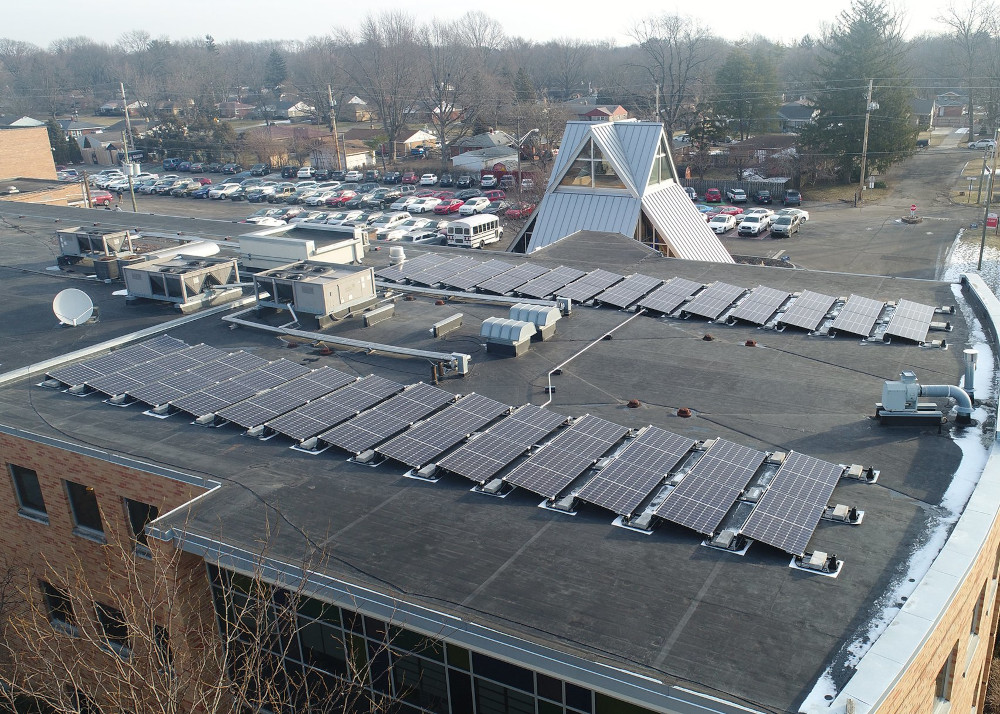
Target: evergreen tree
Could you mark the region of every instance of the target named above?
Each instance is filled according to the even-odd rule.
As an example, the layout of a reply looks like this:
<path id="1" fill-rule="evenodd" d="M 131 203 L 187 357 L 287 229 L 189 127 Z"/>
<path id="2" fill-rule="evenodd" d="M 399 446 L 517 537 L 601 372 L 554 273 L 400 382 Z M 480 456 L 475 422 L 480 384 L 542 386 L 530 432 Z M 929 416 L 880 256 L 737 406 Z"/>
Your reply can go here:
<path id="1" fill-rule="evenodd" d="M 863 147 L 868 84 L 873 79 L 872 110 L 870 116 L 867 151 L 867 173 L 881 172 L 912 153 L 917 129 L 910 122 L 910 100 L 915 96 L 907 76 L 901 17 L 893 12 L 886 0 L 852 0 L 850 8 L 842 12 L 825 42 L 816 97 L 820 113 L 815 122 L 802 132 L 803 149 L 832 161 L 839 180 L 845 183 L 859 181 Z"/>
<path id="2" fill-rule="evenodd" d="M 266 86 L 271 89 L 278 87 L 287 77 L 288 73 L 285 58 L 278 49 L 272 49 L 267 58 L 265 65 L 264 78 Z"/>
<path id="3" fill-rule="evenodd" d="M 50 118 L 46 124 L 50 145 L 53 150 L 53 159 L 55 164 L 67 164 L 73 162 L 73 155 L 70 143 L 66 138 L 62 128 L 54 118 Z"/>
<path id="4" fill-rule="evenodd" d="M 773 120 L 779 101 L 780 93 L 774 64 L 769 56 L 759 50 L 752 55 L 738 46 L 728 56 L 715 74 L 716 91 L 712 106 L 715 114 L 728 120 L 730 133 L 738 132 L 741 140 L 746 138 L 754 129 L 762 130 Z"/>
<path id="5" fill-rule="evenodd" d="M 535 88 L 529 76 L 523 67 L 519 67 L 514 80 L 515 99 L 516 103 L 534 102 L 535 98 Z"/>

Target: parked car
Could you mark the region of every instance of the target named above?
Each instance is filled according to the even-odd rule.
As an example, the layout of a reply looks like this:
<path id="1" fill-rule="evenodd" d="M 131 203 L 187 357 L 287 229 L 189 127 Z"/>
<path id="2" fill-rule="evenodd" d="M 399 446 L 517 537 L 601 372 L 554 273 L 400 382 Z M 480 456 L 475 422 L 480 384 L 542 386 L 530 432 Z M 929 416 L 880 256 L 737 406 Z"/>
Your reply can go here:
<path id="1" fill-rule="evenodd" d="M 506 218 L 513 220 L 524 219 L 531 215 L 535 208 L 535 204 L 522 202 L 514 204 L 507 209 L 504 214 Z"/>
<path id="2" fill-rule="evenodd" d="M 683 187 L 686 193 L 692 201 L 698 201 L 698 196 L 696 190 L 692 187 Z"/>
<path id="3" fill-rule="evenodd" d="M 456 198 L 445 201 L 443 201 L 433 208 L 433 212 L 438 215 L 446 215 L 458 212 L 465 201 Z"/>
<path id="4" fill-rule="evenodd" d="M 529 191 L 534 189 L 534 180 L 531 178 L 523 178 L 521 182 L 521 191 Z"/>
<path id="5" fill-rule="evenodd" d="M 269 164 L 263 163 L 259 163 L 252 166 L 250 170 L 252 176 L 263 176 L 271 173 L 271 168 Z"/>
<path id="6" fill-rule="evenodd" d="M 506 199 L 506 194 L 503 190 L 497 189 L 490 190 L 482 191 L 482 195 L 489 199 L 491 201 L 501 201 Z"/>
<path id="7" fill-rule="evenodd" d="M 90 191 L 92 206 L 109 206 L 114 199 L 113 193 L 103 190 Z"/>
<path id="8" fill-rule="evenodd" d="M 413 231 L 431 227 L 434 222 L 431 218 L 412 217 L 400 223 L 396 226 L 407 231 Z"/>
<path id="9" fill-rule="evenodd" d="M 763 214 L 746 214 L 740 222 L 738 230 L 738 235 L 742 236 L 747 235 L 755 236 L 759 235 L 768 229 L 771 223 L 771 217 Z"/>
<path id="10" fill-rule="evenodd" d="M 411 213 L 418 213 L 432 212 L 443 200 L 434 196 L 426 196 L 428 197 L 414 198 L 411 202 L 403 208 Z M 393 204 L 393 208 L 395 211 L 398 202 Z"/>
<path id="11" fill-rule="evenodd" d="M 798 190 L 790 189 L 785 189 L 782 200 L 783 205 L 788 206 L 797 206 L 801 205 L 801 194 Z"/>
<path id="12" fill-rule="evenodd" d="M 708 222 L 708 227 L 718 234 L 723 234 L 735 228 L 737 223 L 735 216 L 721 213 L 712 217 Z"/>
<path id="13" fill-rule="evenodd" d="M 259 219 L 276 215 L 279 209 L 271 208 L 261 208 L 256 211 L 239 222 L 247 223 L 245 222 L 255 222 Z"/>
<path id="14" fill-rule="evenodd" d="M 710 188 L 706 190 L 704 199 L 706 203 L 717 203 L 722 201 L 722 195 L 720 189 L 716 188 Z"/>
<path id="15" fill-rule="evenodd" d="M 312 179 L 315 175 L 315 169 L 310 166 L 302 166 L 296 173 L 296 177 L 300 179 Z"/>
<path id="16" fill-rule="evenodd" d="M 298 171 L 300 167 L 292 165 L 286 165 L 281 168 L 280 174 L 282 178 L 296 178 Z"/>
<path id="17" fill-rule="evenodd" d="M 454 186 L 455 180 L 452 174 L 448 173 L 443 173 L 440 178 L 439 185 L 442 187 L 450 187 Z"/>
<path id="18" fill-rule="evenodd" d="M 499 184 L 498 180 L 496 176 L 492 174 L 485 174 L 481 176 L 480 185 L 483 188 L 493 188 L 498 186 Z"/>
<path id="19" fill-rule="evenodd" d="M 188 194 L 190 198 L 199 199 L 209 199 L 209 193 L 214 186 L 210 183 L 204 184 L 197 188 L 189 194 Z"/>
<path id="20" fill-rule="evenodd" d="M 225 183 L 217 186 L 209 191 L 209 198 L 219 200 L 230 198 L 235 193 L 243 189 L 237 183 Z"/>
<path id="21" fill-rule="evenodd" d="M 736 217 L 738 221 L 740 216 L 744 213 L 744 209 L 734 206 L 724 206 L 718 208 L 713 212 L 720 214 L 730 215 Z"/>
<path id="22" fill-rule="evenodd" d="M 475 178 L 469 174 L 463 174 L 458 177 L 455 183 L 456 188 L 466 189 L 474 187 L 477 183 Z"/>
<path id="23" fill-rule="evenodd" d="M 772 203 L 772 198 L 771 194 L 769 190 L 759 190 L 754 193 L 753 197 L 755 202 L 759 205 L 764 205 Z"/>
<path id="24" fill-rule="evenodd" d="M 789 215 L 793 215 L 799 218 L 800 223 L 808 222 L 809 218 L 809 212 L 798 208 L 784 208 L 776 212 L 775 216 Z"/>
<path id="25" fill-rule="evenodd" d="M 364 172 L 364 180 L 371 182 L 376 182 L 380 181 L 381 177 L 381 172 L 376 169 L 369 169 Z"/>
<path id="26" fill-rule="evenodd" d="M 800 229 L 800 221 L 798 217 L 793 215 L 782 215 L 776 217 L 771 226 L 771 233 L 772 237 L 789 237 Z"/>
<path id="27" fill-rule="evenodd" d="M 417 184 L 419 179 L 416 173 L 412 171 L 408 171 L 403 174 L 401 181 L 404 184 L 412 185 Z"/>
<path id="28" fill-rule="evenodd" d="M 424 186 L 433 186 L 437 183 L 438 179 L 437 175 L 430 173 L 426 173 L 421 176 L 419 181 L 419 185 Z"/>
<path id="29" fill-rule="evenodd" d="M 162 163 L 162 170 L 167 171 L 176 170 L 183 159 L 177 158 L 165 158 Z"/>
<path id="30" fill-rule="evenodd" d="M 350 182 L 361 182 L 364 178 L 364 173 L 358 170 L 347 170 L 344 176 L 344 180 Z"/>
<path id="31" fill-rule="evenodd" d="M 360 218 L 364 215 L 364 212 L 360 210 L 353 210 L 349 211 L 328 212 L 323 222 L 329 225 L 337 225 L 349 221 L 354 221 Z"/>
<path id="32" fill-rule="evenodd" d="M 454 195 L 454 198 L 464 201 L 474 198 L 479 197 L 483 195 L 481 191 L 477 189 L 465 189 L 467 190 L 460 191 Z"/>
<path id="33" fill-rule="evenodd" d="M 291 184 L 281 184 L 276 186 L 272 194 L 267 197 L 268 203 L 278 203 L 287 202 L 287 198 L 291 196 L 296 191 L 296 187 Z"/>
<path id="34" fill-rule="evenodd" d="M 423 146 L 412 147 L 410 153 L 411 157 L 416 158 L 425 158 L 427 153 L 427 149 Z"/>
<path id="35" fill-rule="evenodd" d="M 421 199 L 414 196 L 401 196 L 391 204 L 391 210 L 396 211 L 410 211 L 410 206 Z"/>
<path id="36" fill-rule="evenodd" d="M 731 188 L 726 191 L 727 200 L 732 203 L 746 203 L 748 199 L 745 191 L 740 188 Z"/>
<path id="37" fill-rule="evenodd" d="M 213 162 L 211 163 L 205 164 L 204 169 L 206 172 L 213 173 L 220 173 L 222 168 L 223 164 L 218 162 Z"/>
<path id="38" fill-rule="evenodd" d="M 992 150 L 996 149 L 996 142 L 991 139 L 980 139 L 968 143 L 968 149 L 988 149 Z"/>
<path id="39" fill-rule="evenodd" d="M 475 215 L 482 212 L 490 203 L 490 199 L 485 196 L 481 196 L 471 198 L 461 205 L 459 209 L 459 214 L 463 216 Z"/>
<path id="40" fill-rule="evenodd" d="M 424 228 L 406 232 L 399 238 L 399 242 L 419 244 L 431 244 L 436 245 L 441 244 L 443 238 L 442 234 L 435 230 Z"/>
<path id="41" fill-rule="evenodd" d="M 514 188 L 516 185 L 516 180 L 514 176 L 510 174 L 506 174 L 501 176 L 499 181 L 499 185 L 501 188 L 509 190 Z"/>
<path id="42" fill-rule="evenodd" d="M 338 207 L 345 206 L 350 201 L 358 196 L 357 192 L 349 190 L 343 190 L 338 193 L 327 198 L 325 202 L 328 207 Z"/>
<path id="43" fill-rule="evenodd" d="M 223 165 L 221 169 L 221 174 L 234 175 L 240 173 L 243 171 L 242 167 L 238 164 L 232 163 L 228 163 Z"/>
<path id="44" fill-rule="evenodd" d="M 400 184 L 402 177 L 402 173 L 398 171 L 388 171 L 384 176 L 382 180 L 383 184 Z"/>

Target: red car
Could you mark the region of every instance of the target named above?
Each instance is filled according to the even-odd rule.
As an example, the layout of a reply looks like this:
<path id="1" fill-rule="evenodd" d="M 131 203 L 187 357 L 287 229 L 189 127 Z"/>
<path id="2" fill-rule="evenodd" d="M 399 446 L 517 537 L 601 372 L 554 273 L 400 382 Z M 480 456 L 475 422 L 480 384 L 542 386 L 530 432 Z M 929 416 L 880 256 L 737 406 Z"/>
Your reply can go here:
<path id="1" fill-rule="evenodd" d="M 521 219 L 529 217 L 535 208 L 535 205 L 530 203 L 519 203 L 512 206 L 505 212 L 505 216 L 509 219 Z"/>
<path id="2" fill-rule="evenodd" d="M 499 189 L 491 189 L 483 192 L 483 196 L 487 198 L 491 201 L 500 201 L 505 199 L 506 195 L 504 191 Z"/>
<path id="3" fill-rule="evenodd" d="M 92 190 L 90 193 L 93 206 L 109 206 L 112 202 L 114 198 L 112 192 L 101 190 Z"/>
<path id="4" fill-rule="evenodd" d="M 404 184 L 418 184 L 419 178 L 415 172 L 409 171 L 403 174 L 401 182 Z"/>
<path id="5" fill-rule="evenodd" d="M 705 202 L 722 202 L 722 195 L 720 189 L 716 188 L 711 188 L 706 190 L 704 198 Z"/>
<path id="6" fill-rule="evenodd" d="M 357 196 L 357 192 L 349 190 L 345 190 L 334 196 L 328 197 L 325 202 L 327 206 L 334 207 L 344 206 L 348 201 Z"/>
<path id="7" fill-rule="evenodd" d="M 431 196 L 444 200 L 449 200 L 455 198 L 455 192 L 448 190 L 439 190 L 441 191 L 432 192 Z"/>
<path id="8" fill-rule="evenodd" d="M 445 215 L 458 212 L 460 208 L 464 203 L 464 201 L 457 199 L 452 199 L 448 200 L 445 200 L 433 209 L 434 214 Z"/>
<path id="9" fill-rule="evenodd" d="M 718 209 L 717 213 L 731 215 L 736 216 L 741 215 L 744 211 L 743 209 L 735 206 L 725 206 Z"/>
<path id="10" fill-rule="evenodd" d="M 438 192 L 428 189 L 424 189 L 414 192 L 413 196 L 418 198 L 431 197 L 437 197 L 436 194 Z"/>

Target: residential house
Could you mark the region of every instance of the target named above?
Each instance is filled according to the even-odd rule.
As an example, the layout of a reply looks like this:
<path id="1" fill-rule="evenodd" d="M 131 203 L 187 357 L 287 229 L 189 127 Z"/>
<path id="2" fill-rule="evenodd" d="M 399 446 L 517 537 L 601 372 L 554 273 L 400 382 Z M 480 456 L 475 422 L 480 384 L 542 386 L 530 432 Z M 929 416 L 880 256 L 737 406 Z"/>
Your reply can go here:
<path id="1" fill-rule="evenodd" d="M 242 118 L 250 114 L 255 109 L 254 105 L 245 103 L 238 100 L 228 100 L 230 101 L 221 102 L 216 105 L 217 110 L 220 118 Z"/>
<path id="2" fill-rule="evenodd" d="M 124 104 L 123 100 L 117 99 L 106 102 L 99 107 L 98 114 L 108 116 L 119 115 L 124 115 Z M 146 102 L 135 100 L 128 103 L 128 111 L 130 116 L 134 116 L 140 114 L 148 105 Z"/>
<path id="3" fill-rule="evenodd" d="M 952 118 L 961 117 L 966 114 L 968 107 L 968 96 L 961 95 L 953 91 L 949 91 L 936 96 L 935 100 L 937 111 L 937 117 L 942 118 Z"/>
<path id="4" fill-rule="evenodd" d="M 76 118 L 60 119 L 58 122 L 67 138 L 72 139 L 85 135 L 102 133 L 105 130 L 103 126 L 92 122 L 82 121 Z"/>
<path id="5" fill-rule="evenodd" d="M 0 128 L 18 128 L 44 126 L 46 122 L 27 116 L 8 116 L 0 115 Z"/>
<path id="6" fill-rule="evenodd" d="M 929 130 L 934 128 L 934 124 L 937 106 L 936 105 L 936 99 L 912 99 L 910 103 L 911 115 L 911 122 L 916 126 L 922 130 Z"/>
<path id="7" fill-rule="evenodd" d="M 363 141 L 353 140 L 341 141 L 336 144 L 330 136 L 322 140 L 321 146 L 312 149 L 309 156 L 309 165 L 323 169 L 341 169 L 345 170 L 362 169 L 377 164 L 375 154 Z"/>
<path id="8" fill-rule="evenodd" d="M 111 137 L 116 135 L 111 133 L 85 135 L 75 138 L 80 147 L 84 163 L 105 166 L 115 166 L 120 164 L 124 153 L 123 143 L 120 136 L 112 141 Z"/>
<path id="9" fill-rule="evenodd" d="M 805 126 L 812 123 L 819 114 L 819 109 L 807 100 L 802 99 L 782 104 L 777 111 L 777 116 L 781 132 L 794 133 L 799 132 Z"/>
<path id="10" fill-rule="evenodd" d="M 358 96 L 356 94 L 346 101 L 337 105 L 336 110 L 337 119 L 340 121 L 353 122 L 370 122 L 378 119 L 377 109 Z"/>
<path id="11" fill-rule="evenodd" d="M 576 98 L 565 102 L 561 105 L 572 115 L 575 120 L 596 122 L 601 121 L 620 121 L 629 118 L 629 112 L 620 105 L 603 105 L 598 103 L 596 94 L 591 96 Z"/>
<path id="12" fill-rule="evenodd" d="M 464 137 L 453 143 L 449 146 L 451 154 L 453 157 L 465 152 L 483 149 L 501 147 L 513 147 L 517 142 L 517 138 L 503 131 L 492 129 L 484 133 L 468 137 Z"/>

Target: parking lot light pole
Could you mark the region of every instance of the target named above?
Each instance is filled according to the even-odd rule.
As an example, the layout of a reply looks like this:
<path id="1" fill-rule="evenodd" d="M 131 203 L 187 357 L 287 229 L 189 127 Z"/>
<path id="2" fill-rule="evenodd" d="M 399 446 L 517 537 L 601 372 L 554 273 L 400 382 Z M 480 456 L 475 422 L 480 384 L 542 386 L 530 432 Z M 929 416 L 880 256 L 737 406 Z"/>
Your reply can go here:
<path id="1" fill-rule="evenodd" d="M 1000 126 L 995 131 L 994 137 L 993 162 L 990 172 L 983 223 L 981 243 L 977 270 L 981 271 L 985 246 L 987 230 L 987 223 L 990 215 L 991 201 L 993 196 L 994 182 L 997 170 L 997 157 L 1000 137 Z"/>

